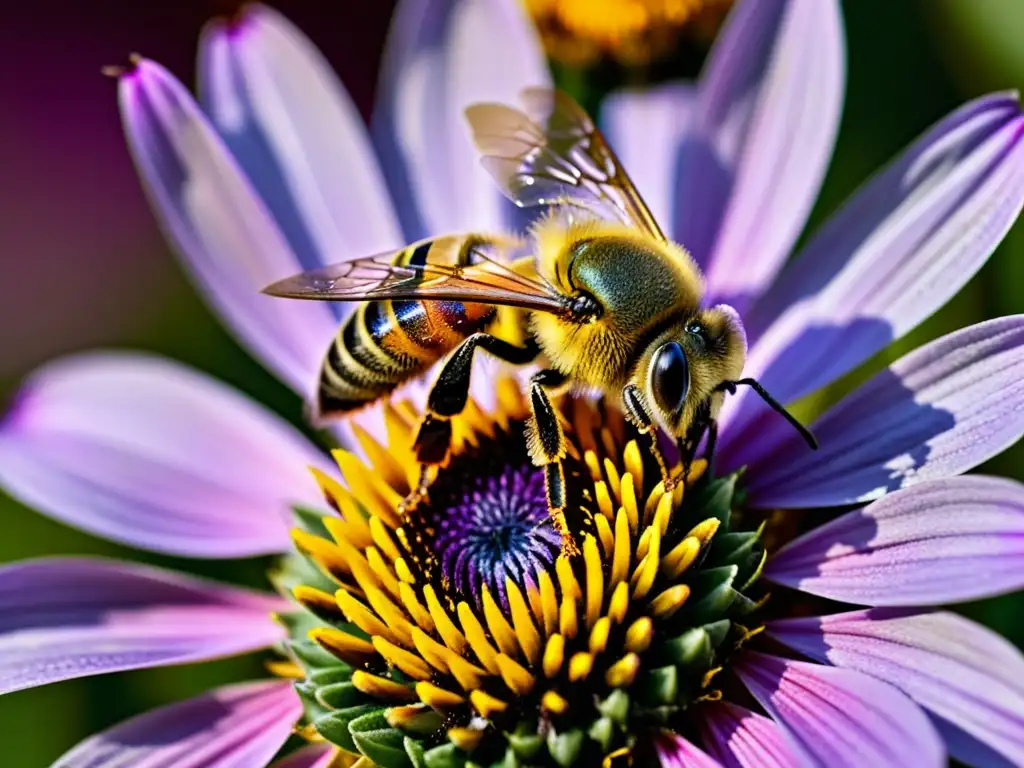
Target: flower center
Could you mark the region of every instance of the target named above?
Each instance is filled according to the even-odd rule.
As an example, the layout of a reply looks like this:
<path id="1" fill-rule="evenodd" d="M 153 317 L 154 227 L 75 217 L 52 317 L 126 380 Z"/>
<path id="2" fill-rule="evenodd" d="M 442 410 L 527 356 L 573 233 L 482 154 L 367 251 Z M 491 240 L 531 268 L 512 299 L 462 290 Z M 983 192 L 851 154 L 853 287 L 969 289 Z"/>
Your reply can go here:
<path id="1" fill-rule="evenodd" d="M 478 468 L 479 473 L 444 474 L 430 495 L 430 500 L 420 512 L 437 531 L 434 541 L 443 579 L 457 592 L 471 594 L 478 607 L 482 607 L 482 585 L 498 597 L 504 610 L 509 608 L 505 581 L 507 577 L 519 584 L 536 583 L 537 574 L 552 567 L 560 550 L 561 538 L 552 525 L 548 514 L 543 472 L 528 464 L 508 467 L 495 459 Z"/>
<path id="2" fill-rule="evenodd" d="M 677 723 L 693 703 L 720 696 L 713 682 L 732 650 L 752 634 L 735 621 L 761 604 L 743 593 L 756 581 L 765 558 L 759 532 L 728 532 L 736 478 L 704 478 L 704 462 L 698 462 L 685 483 L 666 493 L 655 465 L 621 417 L 580 399 L 567 403 L 566 521 L 581 553 L 570 559 L 549 519 L 542 472 L 530 464 L 524 443 L 525 406 L 516 388 L 504 386 L 498 415 L 488 418 L 472 404 L 454 426 L 457 448 L 421 503 L 403 520 L 397 506 L 418 474 L 409 446 L 416 426 L 416 415 L 407 409 L 390 410 L 388 449 L 361 435 L 372 468 L 344 451 L 336 453 L 347 487 L 320 473 L 317 478 L 338 515 L 317 520 L 302 514 L 303 528 L 293 533 L 301 557 L 287 559 L 281 578 L 308 613 L 282 619 L 292 632 L 285 648 L 305 678 L 296 687 L 306 703 L 307 726 L 324 738 L 383 764 L 396 748 L 411 765 L 600 765 L 633 759 L 638 733 Z"/>

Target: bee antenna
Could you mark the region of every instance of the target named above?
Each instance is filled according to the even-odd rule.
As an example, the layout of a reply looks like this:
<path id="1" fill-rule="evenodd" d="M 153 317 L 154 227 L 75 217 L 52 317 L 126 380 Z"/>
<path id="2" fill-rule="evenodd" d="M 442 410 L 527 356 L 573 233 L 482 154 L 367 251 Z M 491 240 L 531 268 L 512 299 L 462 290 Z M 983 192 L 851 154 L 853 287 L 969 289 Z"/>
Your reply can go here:
<path id="1" fill-rule="evenodd" d="M 818 443 L 812 432 L 792 415 L 786 408 L 767 392 L 759 382 L 752 378 L 746 378 L 737 380 L 723 382 L 716 389 L 734 394 L 738 385 L 747 385 L 752 389 L 774 410 L 785 418 L 799 433 L 810 447 L 814 450 L 818 450 Z"/>

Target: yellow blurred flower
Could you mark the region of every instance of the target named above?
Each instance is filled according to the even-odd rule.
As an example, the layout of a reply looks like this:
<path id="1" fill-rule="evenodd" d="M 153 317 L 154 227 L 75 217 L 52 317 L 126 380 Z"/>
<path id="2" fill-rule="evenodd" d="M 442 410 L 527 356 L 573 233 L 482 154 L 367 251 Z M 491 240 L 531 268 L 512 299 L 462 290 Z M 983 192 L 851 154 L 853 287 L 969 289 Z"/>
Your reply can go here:
<path id="1" fill-rule="evenodd" d="M 548 54 L 554 59 L 573 66 L 588 66 L 601 57 L 611 58 L 626 66 L 644 65 L 663 57 L 684 37 L 706 40 L 713 36 L 733 0 L 523 0 L 540 31 Z"/>

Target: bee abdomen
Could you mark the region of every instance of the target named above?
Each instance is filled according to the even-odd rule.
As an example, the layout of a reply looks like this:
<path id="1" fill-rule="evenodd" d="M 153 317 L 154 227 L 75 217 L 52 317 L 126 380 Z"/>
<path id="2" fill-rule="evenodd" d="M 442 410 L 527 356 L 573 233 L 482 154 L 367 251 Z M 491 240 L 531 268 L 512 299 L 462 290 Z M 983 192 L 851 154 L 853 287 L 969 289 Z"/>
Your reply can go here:
<path id="1" fill-rule="evenodd" d="M 371 302 L 362 305 L 346 320 L 331 346 L 322 368 L 318 393 L 318 410 L 322 417 L 353 411 L 388 394 L 405 381 L 421 373 L 454 348 L 467 336 L 483 328 L 494 315 L 493 307 L 450 301 L 395 300 Z"/>

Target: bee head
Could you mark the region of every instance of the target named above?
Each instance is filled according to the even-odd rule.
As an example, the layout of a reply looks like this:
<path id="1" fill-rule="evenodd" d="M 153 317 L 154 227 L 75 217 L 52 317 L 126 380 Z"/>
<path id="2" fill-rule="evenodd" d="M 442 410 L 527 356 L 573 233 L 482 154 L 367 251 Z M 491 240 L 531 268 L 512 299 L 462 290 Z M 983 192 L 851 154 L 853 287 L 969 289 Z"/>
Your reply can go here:
<path id="1" fill-rule="evenodd" d="M 708 417 L 715 418 L 725 396 L 719 385 L 737 378 L 741 375 L 746 356 L 746 339 L 742 324 L 735 310 L 724 304 L 704 310 L 700 310 L 674 324 L 656 337 L 645 352 L 637 372 L 637 378 L 644 377 L 643 385 L 653 416 L 663 430 L 674 437 L 683 437 L 699 411 L 706 408 Z"/>

